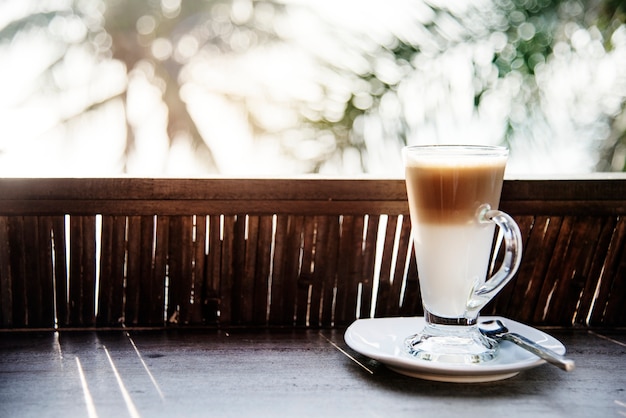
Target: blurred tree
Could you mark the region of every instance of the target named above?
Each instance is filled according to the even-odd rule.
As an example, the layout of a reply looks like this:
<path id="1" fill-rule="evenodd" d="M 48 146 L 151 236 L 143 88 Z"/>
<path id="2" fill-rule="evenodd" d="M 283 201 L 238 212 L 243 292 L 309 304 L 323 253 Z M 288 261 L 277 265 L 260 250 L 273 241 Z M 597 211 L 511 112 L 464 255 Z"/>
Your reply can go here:
<path id="1" fill-rule="evenodd" d="M 129 94 L 133 81 L 139 76 L 157 89 L 166 110 L 166 134 L 171 148 L 177 140 L 186 141 L 207 174 L 218 170 L 210 148 L 202 137 L 181 95 L 181 72 L 197 53 L 207 49 L 214 55 L 243 52 L 233 40 L 236 36 L 248 48 L 278 40 L 273 28 L 263 17 L 280 9 L 282 5 L 269 1 L 253 1 L 208 0 L 204 1 L 156 0 L 127 1 L 121 0 L 63 0 L 45 2 L 30 1 L 15 7 L 13 20 L 0 25 L 0 43 L 9 44 L 29 33 L 36 33 L 47 40 L 49 48 L 56 51 L 54 58 L 47 61 L 40 70 L 29 94 L 25 94 L 20 100 L 25 101 L 46 91 L 51 95 L 62 96 L 69 87 L 57 75 L 64 72 L 76 74 L 77 68 L 68 68 L 66 61 L 69 53 L 74 49 L 83 49 L 97 64 L 117 60 L 124 64 L 124 86 L 118 90 L 110 89 L 103 95 L 83 102 L 81 107 L 69 113 L 63 113 L 58 119 L 58 125 L 69 125 L 84 117 L 87 112 L 96 111 L 112 101 L 121 99 L 125 106 L 127 127 L 125 145 L 122 155 L 123 173 L 128 170 L 127 164 L 136 152 L 135 131 L 141 128 L 129 113 Z M 264 13 L 255 13 L 257 9 L 264 9 Z"/>
<path id="2" fill-rule="evenodd" d="M 598 171 L 622 171 L 626 172 L 626 101 L 622 101 L 620 110 L 611 120 L 611 129 L 609 134 L 603 144 L 602 150 L 597 167 Z M 598 25 L 601 29 L 606 39 L 610 39 L 609 35 L 611 35 L 621 28 L 622 31 L 626 22 L 626 3 L 622 0 L 608 0 L 600 6 L 598 17 Z"/>
<path id="3" fill-rule="evenodd" d="M 577 66 L 583 61 L 600 61 L 613 52 L 617 42 L 621 48 L 620 54 L 624 54 L 624 34 L 626 30 L 626 4 L 621 0 L 495 0 L 491 2 L 469 2 L 465 8 L 453 2 L 427 2 L 430 12 L 423 11 L 415 26 L 420 26 L 427 35 L 417 39 L 396 36 L 375 53 L 370 54 L 369 69 L 358 75 L 370 86 L 367 92 L 371 98 L 369 107 L 365 109 L 357 105 L 358 95 L 346 107 L 345 117 L 330 127 L 337 132 L 336 136 L 365 152 L 365 132 L 354 129 L 354 121 L 364 114 L 379 114 L 384 101 L 393 95 L 398 107 L 404 107 L 401 118 L 385 129 L 385 134 L 407 144 L 411 129 L 406 122 L 415 111 L 415 106 L 407 108 L 412 103 L 397 98 L 410 77 L 429 78 L 423 60 L 437 60 L 456 48 L 477 46 L 471 59 L 475 111 L 480 111 L 484 97 L 500 96 L 497 106 L 508 109 L 503 140 L 515 148 L 516 141 L 541 142 L 535 153 L 550 147 L 550 140 L 558 135 L 553 115 L 548 114 L 547 93 L 549 76 L 558 79 L 560 75 L 548 75 L 552 63 L 561 64 L 561 69 L 571 66 Z M 560 92 L 564 99 L 578 105 L 578 109 L 569 109 L 569 124 L 580 133 L 600 140 L 595 150 L 597 171 L 626 171 L 626 99 L 624 90 L 610 90 L 611 96 L 604 102 L 594 102 L 581 91 L 594 89 L 593 81 L 602 78 L 606 74 L 597 74 L 598 67 L 585 68 L 584 80 L 589 80 L 591 84 L 582 86 L 574 93 Z M 392 60 L 404 76 L 391 83 L 384 82 L 376 71 L 379 61 Z M 619 63 L 613 64 L 617 73 L 615 88 L 624 83 L 624 73 Z M 507 82 L 515 86 L 509 98 L 510 104 L 499 92 Z M 480 58 L 481 44 L 489 44 L 487 52 L 493 58 L 487 62 Z M 591 129 L 602 131 L 603 125 L 610 126 L 610 132 L 602 134 L 588 133 Z M 579 117 L 591 108 L 593 117 Z M 424 93 L 413 86 L 411 94 Z M 436 118 L 436 112 L 426 112 L 428 117 Z M 347 72 L 342 67 L 335 67 L 337 72 Z M 440 83 L 454 83 L 449 79 Z M 334 66 L 331 61 L 323 65 Z M 579 103 L 588 100 L 586 106 Z"/>
<path id="4" fill-rule="evenodd" d="M 111 36 L 112 43 L 111 47 L 112 57 L 123 62 L 129 71 L 147 65 L 149 81 L 160 88 L 168 113 L 167 134 L 171 141 L 181 136 L 189 139 L 198 159 L 206 164 L 209 171 L 215 172 L 218 168 L 206 141 L 202 137 L 181 95 L 182 80 L 181 73 L 197 53 L 207 49 L 214 55 L 240 52 L 233 41 L 233 37 L 245 38 L 246 48 L 253 48 L 257 45 L 279 40 L 272 27 L 256 13 L 256 9 L 279 9 L 280 5 L 264 1 L 234 1 L 223 0 L 201 1 L 137 1 L 107 0 L 104 15 L 104 31 Z M 133 141 L 133 129 L 129 125 L 128 151 L 132 153 Z M 256 120 L 248 118 L 253 126 Z"/>
<path id="5" fill-rule="evenodd" d="M 577 50 L 575 38 L 587 35 L 596 40 L 605 49 L 596 55 L 597 60 L 606 53 L 610 53 L 614 46 L 611 41 L 616 31 L 623 31 L 626 20 L 626 4 L 621 0 L 593 0 L 589 1 L 567 0 L 498 0 L 496 3 L 506 21 L 505 31 L 508 39 L 507 47 L 497 54 L 495 61 L 501 76 L 514 72 L 521 73 L 528 93 L 522 99 L 522 103 L 529 114 L 534 109 L 541 109 L 542 90 L 537 81 L 538 76 L 536 70 L 552 58 L 555 54 L 555 48 L 566 48 L 568 53 Z M 611 131 L 601 143 L 596 166 L 596 171 L 626 171 L 626 166 L 622 156 L 626 146 L 626 101 L 621 96 L 619 107 L 597 115 L 601 119 L 606 119 Z M 515 120 L 509 120 L 510 132 L 516 129 Z M 598 73 L 593 77 L 602 77 Z"/>
<path id="6" fill-rule="evenodd" d="M 356 159 L 361 171 L 372 172 L 372 156 L 413 141 L 415 127 L 428 130 L 445 128 L 449 120 L 441 113 L 452 113 L 451 119 L 469 113 L 477 114 L 479 125 L 491 113 L 500 112 L 504 127 L 487 141 L 504 140 L 514 147 L 521 141 L 541 141 L 566 134 L 554 127 L 556 117 L 546 110 L 553 69 L 577 65 L 576 56 L 587 61 L 608 56 L 624 38 L 626 9 L 622 0 L 497 0 L 366 3 L 370 10 L 393 9 L 400 24 L 391 24 L 382 31 L 338 23 L 333 7 L 321 11 L 326 3 L 286 2 L 267 0 L 214 0 L 192 1 L 170 0 L 53 0 L 48 1 L 8 2 L 17 5 L 11 17 L 0 18 L 0 44 L 14 44 L 26 34 L 37 33 L 48 41 L 50 50 L 29 90 L 18 94 L 20 102 L 45 91 L 51 102 L 66 94 L 72 77 L 84 78 L 91 92 L 79 105 L 66 106 L 58 112 L 57 125 L 70 125 L 113 102 L 122 102 L 126 121 L 124 148 L 120 153 L 122 172 L 127 172 L 134 156 L 141 151 L 136 139 L 147 122 L 135 115 L 144 103 L 132 105 L 134 89 L 144 81 L 155 91 L 166 119 L 163 129 L 170 150 L 179 140 L 187 143 L 206 174 L 220 171 L 207 132 L 201 132 L 183 92 L 191 77 L 187 73 L 200 59 L 210 63 L 223 56 L 240 56 L 268 45 L 285 44 L 301 50 L 319 68 L 314 83 L 318 92 L 310 97 L 279 98 L 266 93 L 261 104 L 258 97 L 246 91 L 226 88 L 216 92 L 239 108 L 255 137 L 278 137 L 285 152 L 302 163 L 304 172 L 323 172 L 330 161 L 337 165 Z M 626 170 L 626 94 L 617 92 L 605 102 L 588 104 L 582 89 L 562 96 L 579 107 L 568 109 L 567 123 L 597 140 L 597 170 Z M 94 89 L 94 78 L 112 77 L 93 70 L 88 74 L 78 74 L 70 59 L 78 52 L 92 57 L 94 67 L 117 62 L 124 64 L 118 75 L 122 81 L 107 89 Z M 312 19 L 320 27 L 311 36 L 325 37 L 340 53 L 328 54 L 328 44 L 303 41 L 296 33 Z M 289 126 L 279 124 L 272 127 L 263 118 L 272 111 L 298 115 Z M 469 79 L 454 79 L 447 67 L 468 63 Z M 355 2 L 350 19 L 364 13 L 366 4 Z M 315 143 L 315 151 L 301 153 L 302 142 Z M 600 78 L 591 66 L 585 75 L 590 81 Z M 586 112 L 594 117 L 578 117 Z"/>

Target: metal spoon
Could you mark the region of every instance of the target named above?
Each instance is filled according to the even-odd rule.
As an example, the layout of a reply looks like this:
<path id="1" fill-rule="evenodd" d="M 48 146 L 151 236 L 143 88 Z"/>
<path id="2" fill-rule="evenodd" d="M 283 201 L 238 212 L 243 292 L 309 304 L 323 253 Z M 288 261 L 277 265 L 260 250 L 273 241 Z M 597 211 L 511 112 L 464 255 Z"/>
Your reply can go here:
<path id="1" fill-rule="evenodd" d="M 499 320 L 489 320 L 481 323 L 479 328 L 481 333 L 485 336 L 500 340 L 508 340 L 529 351 L 550 363 L 566 371 L 572 371 L 575 367 L 574 361 L 556 353 L 553 351 L 538 344 L 519 334 L 509 332 L 508 328 Z M 489 326 L 484 328 L 482 326 Z"/>

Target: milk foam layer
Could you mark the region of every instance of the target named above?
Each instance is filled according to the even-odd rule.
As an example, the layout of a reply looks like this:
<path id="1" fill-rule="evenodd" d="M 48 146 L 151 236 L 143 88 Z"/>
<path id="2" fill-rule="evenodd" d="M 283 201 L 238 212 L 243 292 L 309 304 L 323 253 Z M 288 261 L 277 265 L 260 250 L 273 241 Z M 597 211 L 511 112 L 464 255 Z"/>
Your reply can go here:
<path id="1" fill-rule="evenodd" d="M 414 230 L 415 247 L 419 273 L 420 287 L 424 308 L 429 312 L 435 315 L 446 318 L 454 318 L 463 317 L 466 311 L 466 306 L 473 289 L 485 281 L 490 259 L 491 247 L 495 225 L 491 224 L 476 224 L 436 225 L 422 224 Z"/>

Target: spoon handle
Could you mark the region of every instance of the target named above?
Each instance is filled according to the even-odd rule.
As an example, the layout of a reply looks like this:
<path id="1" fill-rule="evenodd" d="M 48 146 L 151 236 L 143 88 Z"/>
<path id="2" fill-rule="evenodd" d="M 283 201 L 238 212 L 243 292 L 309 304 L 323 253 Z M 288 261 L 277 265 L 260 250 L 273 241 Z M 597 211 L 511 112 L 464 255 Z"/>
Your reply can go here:
<path id="1" fill-rule="evenodd" d="M 508 340 L 529 351 L 550 363 L 566 371 L 572 371 L 575 367 L 574 361 L 556 353 L 555 352 L 532 341 L 521 335 L 514 333 L 507 333 L 502 335 L 502 338 Z"/>

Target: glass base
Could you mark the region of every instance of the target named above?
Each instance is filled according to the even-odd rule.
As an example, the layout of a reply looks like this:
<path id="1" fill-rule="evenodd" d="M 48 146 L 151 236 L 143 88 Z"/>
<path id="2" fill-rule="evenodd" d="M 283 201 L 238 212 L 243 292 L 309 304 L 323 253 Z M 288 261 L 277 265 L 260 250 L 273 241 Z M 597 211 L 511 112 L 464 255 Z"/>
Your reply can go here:
<path id="1" fill-rule="evenodd" d="M 405 345 L 409 354 L 423 360 L 448 363 L 471 364 L 486 362 L 495 358 L 498 351 L 498 343 L 494 340 L 483 335 L 476 325 L 449 325 L 427 324 L 422 332 L 408 337 L 405 341 Z"/>

